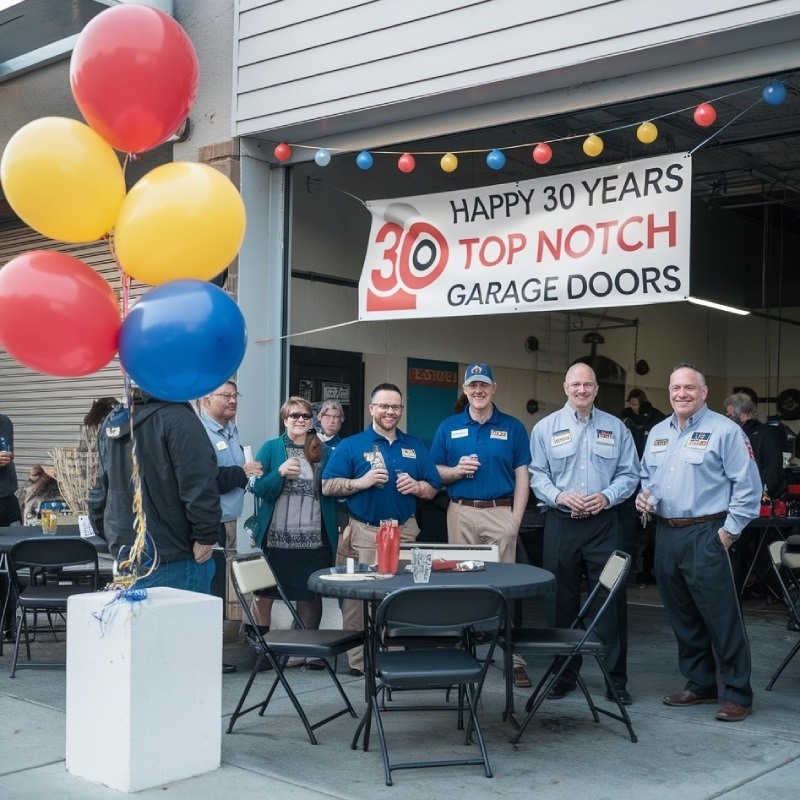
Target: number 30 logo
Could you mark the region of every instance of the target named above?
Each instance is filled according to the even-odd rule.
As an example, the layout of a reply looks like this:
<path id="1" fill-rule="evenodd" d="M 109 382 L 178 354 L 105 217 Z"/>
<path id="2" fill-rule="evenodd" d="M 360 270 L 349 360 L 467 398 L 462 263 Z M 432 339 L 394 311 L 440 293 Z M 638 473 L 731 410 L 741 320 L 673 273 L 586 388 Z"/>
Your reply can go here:
<path id="1" fill-rule="evenodd" d="M 376 244 L 385 245 L 382 255 L 384 264 L 381 268 L 372 270 L 370 274 L 370 285 L 367 292 L 367 311 L 410 310 L 416 309 L 416 294 L 432 284 L 441 274 L 447 265 L 449 254 L 447 241 L 441 232 L 428 222 L 419 220 L 408 225 L 407 229 L 396 222 L 390 220 L 380 228 L 375 238 Z M 390 215 L 391 205 L 386 216 Z"/>

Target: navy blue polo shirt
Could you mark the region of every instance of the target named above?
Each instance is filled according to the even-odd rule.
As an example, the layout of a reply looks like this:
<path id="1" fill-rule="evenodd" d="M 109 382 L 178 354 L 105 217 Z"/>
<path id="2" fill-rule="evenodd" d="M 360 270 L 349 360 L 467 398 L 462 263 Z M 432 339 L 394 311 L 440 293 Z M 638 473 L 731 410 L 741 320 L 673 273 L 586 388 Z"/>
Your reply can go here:
<path id="1" fill-rule="evenodd" d="M 364 432 L 343 439 L 331 454 L 322 476 L 323 481 L 335 478 L 358 479 L 369 471 L 377 447 L 389 473 L 389 481 L 382 488 L 372 487 L 345 498 L 349 513 L 358 520 L 377 527 L 382 519 L 397 519 L 401 525 L 414 515 L 416 508 L 416 496 L 399 494 L 396 487 L 396 475 L 398 471 L 406 472 L 414 479 L 428 481 L 436 490 L 442 486 L 435 463 L 420 439 L 395 429 L 396 437 L 391 443 L 370 425 Z"/>
<path id="2" fill-rule="evenodd" d="M 462 456 L 476 454 L 481 465 L 472 479 L 462 478 L 446 486 L 448 495 L 453 499 L 493 500 L 513 496 L 516 484 L 515 468 L 530 464 L 530 452 L 527 432 L 519 420 L 502 412 L 493 404 L 492 415 L 485 423 L 478 423 L 470 415 L 468 406 L 460 413 L 446 419 L 440 424 L 433 441 L 431 453 L 435 463 L 449 467 L 455 467 Z"/>

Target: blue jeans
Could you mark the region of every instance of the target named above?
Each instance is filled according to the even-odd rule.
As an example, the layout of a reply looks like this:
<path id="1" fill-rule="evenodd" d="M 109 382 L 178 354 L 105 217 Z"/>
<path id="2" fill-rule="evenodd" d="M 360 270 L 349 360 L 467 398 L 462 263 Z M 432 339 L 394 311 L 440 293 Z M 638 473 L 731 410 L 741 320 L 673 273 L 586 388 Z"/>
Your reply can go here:
<path id="1" fill-rule="evenodd" d="M 192 558 L 186 559 L 163 563 L 150 575 L 137 581 L 134 588 L 168 587 L 206 594 L 210 593 L 211 583 L 215 570 L 215 564 L 213 558 L 199 564 Z"/>

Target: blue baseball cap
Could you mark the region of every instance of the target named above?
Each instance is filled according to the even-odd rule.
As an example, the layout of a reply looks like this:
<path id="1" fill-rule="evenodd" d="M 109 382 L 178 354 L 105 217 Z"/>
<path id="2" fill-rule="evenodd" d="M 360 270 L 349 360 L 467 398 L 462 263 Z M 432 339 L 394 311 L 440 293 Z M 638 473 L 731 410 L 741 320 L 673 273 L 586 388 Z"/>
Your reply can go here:
<path id="1" fill-rule="evenodd" d="M 492 370 L 486 363 L 473 363 L 468 365 L 465 371 L 464 384 L 470 384 L 476 382 L 481 382 L 489 384 L 494 383 Z"/>

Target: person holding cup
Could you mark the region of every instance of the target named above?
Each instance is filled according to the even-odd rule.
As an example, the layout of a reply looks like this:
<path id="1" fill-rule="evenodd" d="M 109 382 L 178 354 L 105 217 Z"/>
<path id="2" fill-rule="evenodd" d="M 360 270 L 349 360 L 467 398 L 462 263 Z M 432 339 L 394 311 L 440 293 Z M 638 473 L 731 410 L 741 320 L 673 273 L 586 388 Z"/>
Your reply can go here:
<path id="1" fill-rule="evenodd" d="M 307 588 L 308 577 L 314 572 L 332 565 L 337 533 L 335 501 L 324 496 L 320 490 L 323 456 L 323 446 L 312 425 L 312 408 L 306 400 L 293 395 L 282 404 L 279 415 L 284 431 L 280 436 L 264 443 L 256 456 L 256 461 L 262 464 L 263 475 L 255 480 L 252 490 L 261 501 L 258 513 L 258 522 L 251 539 L 251 545 L 261 547 L 289 599 L 297 602 L 297 611 L 307 629 L 319 628 L 322 612 L 322 598 Z M 254 597 L 253 610 L 257 625 L 268 629 L 274 595 L 268 592 Z M 305 666 L 312 668 L 318 666 L 312 663 Z"/>
<path id="2" fill-rule="evenodd" d="M 441 422 L 434 437 L 431 453 L 450 500 L 447 512 L 448 542 L 462 544 L 497 544 L 500 562 L 515 563 L 518 533 L 529 495 L 529 473 L 530 454 L 527 433 L 520 420 L 501 411 L 493 401 L 497 387 L 490 365 L 476 361 L 466 367 L 462 388 L 467 398 L 466 408 Z M 522 658 L 514 654 L 514 684 L 519 688 L 529 688 L 531 684 Z"/>

